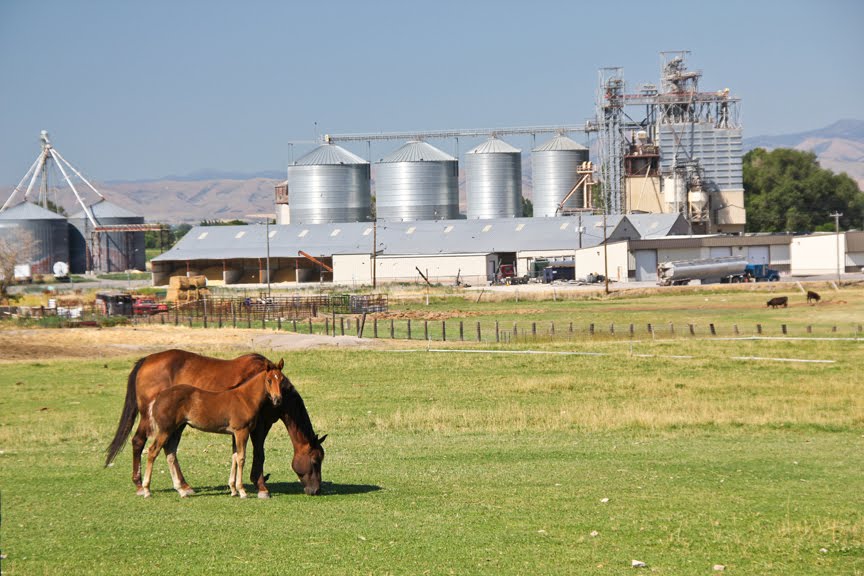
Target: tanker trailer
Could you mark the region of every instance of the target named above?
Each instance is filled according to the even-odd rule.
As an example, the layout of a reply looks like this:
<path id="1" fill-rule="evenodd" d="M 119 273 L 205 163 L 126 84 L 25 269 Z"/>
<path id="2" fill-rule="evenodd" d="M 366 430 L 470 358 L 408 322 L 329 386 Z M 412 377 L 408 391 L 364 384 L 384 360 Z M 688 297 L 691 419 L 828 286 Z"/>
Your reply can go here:
<path id="1" fill-rule="evenodd" d="M 714 281 L 719 282 L 726 277 L 743 274 L 747 265 L 746 259 L 739 257 L 717 257 L 704 259 L 670 261 L 661 263 L 658 267 L 658 284 L 663 286 L 688 284 L 691 280 L 699 280 L 703 283 Z"/>

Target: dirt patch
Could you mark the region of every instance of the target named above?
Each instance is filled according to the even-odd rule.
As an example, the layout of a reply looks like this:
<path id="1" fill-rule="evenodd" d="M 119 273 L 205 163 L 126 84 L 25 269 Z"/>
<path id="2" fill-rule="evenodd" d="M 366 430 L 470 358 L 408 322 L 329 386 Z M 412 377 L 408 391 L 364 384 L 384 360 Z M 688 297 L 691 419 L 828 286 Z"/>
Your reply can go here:
<path id="1" fill-rule="evenodd" d="M 179 348 L 204 353 L 262 352 L 266 350 L 281 351 L 326 347 L 372 348 L 381 345 L 381 341 L 345 336 L 332 337 L 317 335 L 299 334 L 249 329 L 244 330 L 230 329 L 209 330 L 170 326 L 87 328 L 69 329 L 18 329 L 0 330 L 0 362 L 11 361 L 69 358 L 113 357 L 148 354 L 172 348 Z"/>

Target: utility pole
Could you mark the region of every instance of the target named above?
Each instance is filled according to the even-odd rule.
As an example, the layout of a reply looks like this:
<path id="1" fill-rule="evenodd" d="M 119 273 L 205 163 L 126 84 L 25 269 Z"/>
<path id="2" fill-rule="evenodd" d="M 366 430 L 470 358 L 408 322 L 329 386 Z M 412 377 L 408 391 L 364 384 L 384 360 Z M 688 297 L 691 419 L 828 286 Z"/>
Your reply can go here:
<path id="1" fill-rule="evenodd" d="M 609 294 L 608 264 L 607 239 L 607 219 L 606 208 L 604 205 L 603 220 L 603 236 L 604 258 L 604 272 L 605 294 Z"/>
<path id="2" fill-rule="evenodd" d="M 372 275 L 373 291 L 377 286 L 377 242 L 377 216 L 373 220 L 373 239 L 372 262 Z"/>
<path id="3" fill-rule="evenodd" d="M 841 254 L 840 246 L 839 223 L 839 218 L 843 216 L 843 214 L 835 211 L 835 213 L 829 215 L 835 219 L 835 228 L 837 248 L 837 281 L 840 282 L 841 272 L 841 260 L 843 257 Z"/>

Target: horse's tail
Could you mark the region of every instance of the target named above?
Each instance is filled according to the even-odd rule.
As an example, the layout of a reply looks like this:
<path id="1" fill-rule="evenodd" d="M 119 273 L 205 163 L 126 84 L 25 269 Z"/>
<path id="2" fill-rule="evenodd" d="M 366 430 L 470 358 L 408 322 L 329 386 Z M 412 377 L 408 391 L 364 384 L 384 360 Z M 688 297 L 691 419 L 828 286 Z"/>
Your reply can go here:
<path id="1" fill-rule="evenodd" d="M 137 374 L 147 357 L 138 360 L 134 366 L 128 377 L 126 397 L 117 430 L 112 441 L 107 450 L 105 466 L 107 467 L 115 458 L 125 444 L 128 438 L 138 414 L 136 388 Z"/>

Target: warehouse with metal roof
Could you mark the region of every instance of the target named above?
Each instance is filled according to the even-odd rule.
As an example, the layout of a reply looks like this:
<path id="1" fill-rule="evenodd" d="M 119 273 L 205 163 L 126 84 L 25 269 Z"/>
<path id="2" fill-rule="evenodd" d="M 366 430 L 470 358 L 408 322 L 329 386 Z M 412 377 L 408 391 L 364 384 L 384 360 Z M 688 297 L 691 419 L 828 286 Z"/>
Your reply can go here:
<path id="1" fill-rule="evenodd" d="M 372 284 L 373 272 L 377 282 L 421 282 L 420 270 L 433 282 L 453 283 L 457 276 L 470 283 L 481 284 L 490 280 L 502 263 L 516 264 L 518 275 L 527 274 L 534 260 L 572 258 L 576 249 L 601 245 L 604 239 L 604 218 L 595 214 L 576 217 L 516 218 L 395 222 L 391 221 L 318 224 L 222 226 L 194 227 L 170 250 L 152 260 L 154 285 L 167 285 L 170 276 L 204 274 L 212 284 L 266 283 L 269 275 L 270 282 L 358 284 Z M 605 236 L 610 242 L 686 231 L 687 224 L 680 215 L 618 215 L 605 218 Z"/>

